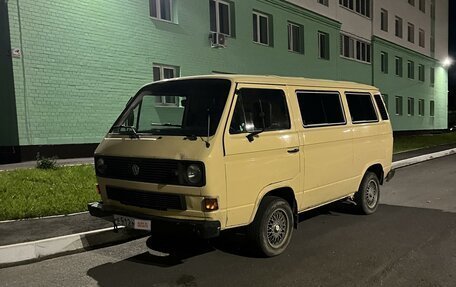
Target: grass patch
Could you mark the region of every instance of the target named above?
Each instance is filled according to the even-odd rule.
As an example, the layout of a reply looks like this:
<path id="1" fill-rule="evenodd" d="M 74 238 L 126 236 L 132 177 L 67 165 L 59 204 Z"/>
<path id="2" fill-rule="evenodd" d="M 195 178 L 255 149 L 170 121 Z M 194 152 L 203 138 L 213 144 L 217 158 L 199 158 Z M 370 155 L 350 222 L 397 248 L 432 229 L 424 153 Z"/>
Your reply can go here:
<path id="1" fill-rule="evenodd" d="M 433 134 L 418 135 L 406 136 L 399 136 L 394 138 L 394 153 L 398 153 L 413 150 L 431 147 L 440 145 L 456 143 L 456 132 L 451 132 L 453 133 Z"/>
<path id="2" fill-rule="evenodd" d="M 0 220 L 18 219 L 63 214 L 78 212 L 87 210 L 87 203 L 98 200 L 100 196 L 96 193 L 95 186 L 96 180 L 93 165 L 82 165 L 84 166 L 60 167 L 53 169 L 24 169 L 0 172 Z"/>

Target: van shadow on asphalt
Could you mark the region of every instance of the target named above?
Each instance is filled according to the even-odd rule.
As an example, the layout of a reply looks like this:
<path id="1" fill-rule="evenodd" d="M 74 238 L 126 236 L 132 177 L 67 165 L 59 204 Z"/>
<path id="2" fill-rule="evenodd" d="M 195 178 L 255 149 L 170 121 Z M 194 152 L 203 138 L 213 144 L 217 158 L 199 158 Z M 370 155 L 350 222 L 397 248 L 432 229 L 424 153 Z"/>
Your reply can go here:
<path id="1" fill-rule="evenodd" d="M 250 249 L 241 230 L 224 233 L 222 237 L 215 240 L 201 240 L 193 237 L 150 238 L 146 244 L 153 249 L 171 253 L 169 256 L 155 256 L 148 252 L 144 252 L 114 263 L 106 263 L 88 270 L 87 275 L 96 280 L 100 286 L 124 286 L 133 284 L 137 286 L 231 286 L 234 281 L 241 287 L 252 283 L 256 286 L 313 286 L 317 285 L 348 286 L 416 286 L 423 280 L 427 282 L 442 283 L 434 286 L 453 286 L 456 279 L 452 277 L 456 266 L 455 253 L 456 255 L 456 214 L 437 210 L 397 206 L 381 205 L 377 213 L 370 216 L 358 216 L 352 206 L 345 203 L 337 203 L 305 213 L 300 218 L 299 230 L 294 230 L 292 241 L 285 253 L 277 257 L 268 259 L 258 258 Z"/>
<path id="2" fill-rule="evenodd" d="M 150 250 L 127 259 L 126 260 L 130 262 L 146 265 L 151 265 L 161 267 L 172 267 L 183 263 L 187 259 L 218 250 L 222 252 L 239 256 L 251 258 L 263 258 L 251 246 L 247 237 L 245 228 L 239 228 L 232 230 L 228 230 L 222 233 L 220 237 L 208 240 L 204 240 L 196 237 L 191 234 L 169 234 L 166 236 L 156 236 L 152 234 L 146 241 L 147 246 Z M 357 214 L 357 212 L 352 204 L 345 202 L 337 202 L 304 213 L 299 215 L 299 223 L 321 215 L 325 215 L 338 216 L 339 213 L 348 214 Z"/>

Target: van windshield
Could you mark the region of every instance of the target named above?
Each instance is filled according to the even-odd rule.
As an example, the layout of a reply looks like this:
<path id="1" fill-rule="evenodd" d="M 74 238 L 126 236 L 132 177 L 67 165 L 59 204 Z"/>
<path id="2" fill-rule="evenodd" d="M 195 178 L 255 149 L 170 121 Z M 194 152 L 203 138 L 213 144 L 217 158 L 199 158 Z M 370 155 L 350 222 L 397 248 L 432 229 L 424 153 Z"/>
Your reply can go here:
<path id="1" fill-rule="evenodd" d="M 121 116 L 111 129 L 109 133 L 126 134 L 139 134 L 189 136 L 202 136 L 213 135 L 217 129 L 223 111 L 225 106 L 231 85 L 230 80 L 216 79 L 193 79 L 191 80 L 174 80 L 152 84 L 144 88 L 127 107 Z"/>

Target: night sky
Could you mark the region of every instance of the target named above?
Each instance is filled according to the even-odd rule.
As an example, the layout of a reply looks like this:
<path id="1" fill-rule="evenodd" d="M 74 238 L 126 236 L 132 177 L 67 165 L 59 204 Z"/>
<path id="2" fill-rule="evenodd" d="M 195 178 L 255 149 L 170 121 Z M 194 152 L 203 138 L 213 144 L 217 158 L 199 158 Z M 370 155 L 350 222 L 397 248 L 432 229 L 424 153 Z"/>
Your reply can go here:
<path id="1" fill-rule="evenodd" d="M 456 111 L 456 0 L 449 0 L 449 55 L 453 60 L 453 64 L 449 71 L 449 109 L 455 111 Z"/>

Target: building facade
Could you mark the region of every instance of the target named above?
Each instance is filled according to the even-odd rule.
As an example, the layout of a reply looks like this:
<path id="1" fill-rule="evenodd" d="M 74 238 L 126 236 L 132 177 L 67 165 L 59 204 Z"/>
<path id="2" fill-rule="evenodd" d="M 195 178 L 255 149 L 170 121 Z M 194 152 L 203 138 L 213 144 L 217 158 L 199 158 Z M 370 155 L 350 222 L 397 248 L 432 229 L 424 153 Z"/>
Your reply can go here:
<path id="1" fill-rule="evenodd" d="M 144 0 L 114 1 L 92 0 L 68 1 L 26 0 L 0 0 L 0 15 L 1 89 L 0 120 L 0 162 L 23 160 L 50 146 L 55 154 L 70 152 L 74 155 L 92 150 L 101 139 L 129 99 L 139 87 L 154 80 L 181 76 L 220 73 L 264 74 L 345 80 L 369 84 L 379 87 L 384 95 L 395 131 L 446 129 L 447 122 L 448 73 L 441 63 L 448 55 L 448 0 L 175 0 Z M 180 108 L 172 99 L 162 98 L 163 113 Z"/>

